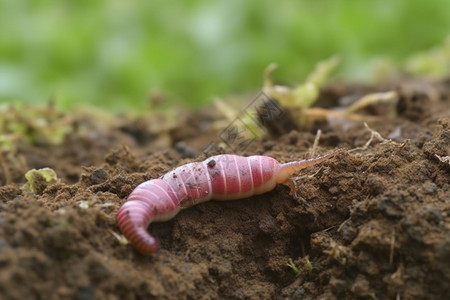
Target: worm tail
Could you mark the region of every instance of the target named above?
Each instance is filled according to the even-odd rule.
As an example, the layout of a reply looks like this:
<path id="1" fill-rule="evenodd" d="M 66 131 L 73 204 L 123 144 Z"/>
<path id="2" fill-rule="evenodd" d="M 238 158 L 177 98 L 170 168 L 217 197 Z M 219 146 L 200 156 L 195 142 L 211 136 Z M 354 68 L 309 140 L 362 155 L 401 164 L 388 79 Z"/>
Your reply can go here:
<path id="1" fill-rule="evenodd" d="M 121 231 L 134 247 L 137 250 L 144 255 L 148 255 L 157 251 L 159 247 L 158 241 L 148 233 L 147 228 L 151 221 L 161 221 L 169 219 L 178 213 L 179 209 L 178 201 L 175 195 L 171 193 L 167 183 L 160 179 L 156 179 L 145 182 L 138 186 L 130 195 L 128 199 L 120 209 L 117 216 L 118 225 Z"/>
<path id="2" fill-rule="evenodd" d="M 277 177 L 277 183 L 284 183 L 295 173 L 303 169 L 320 163 L 335 156 L 340 153 L 347 149 L 343 148 L 315 158 L 298 161 L 291 162 L 280 164 L 280 168 Z"/>

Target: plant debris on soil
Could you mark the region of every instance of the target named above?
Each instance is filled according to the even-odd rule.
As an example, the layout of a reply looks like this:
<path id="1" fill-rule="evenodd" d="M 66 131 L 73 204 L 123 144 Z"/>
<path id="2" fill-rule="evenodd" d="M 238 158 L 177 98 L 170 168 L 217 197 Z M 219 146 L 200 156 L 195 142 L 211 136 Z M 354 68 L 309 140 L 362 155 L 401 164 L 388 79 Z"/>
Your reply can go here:
<path id="1" fill-rule="evenodd" d="M 210 108 L 179 115 L 177 123 L 165 127 L 152 116 L 131 118 L 123 116 L 114 119 L 89 113 L 56 113 L 51 105 L 47 108 L 53 117 L 47 120 L 45 110 L 39 113 L 39 124 L 20 114 L 3 111 L 2 128 L 0 173 L 0 299 L 385 299 L 443 299 L 450 289 L 450 79 L 437 82 L 405 79 L 373 86 L 344 83 L 335 83 L 324 86 L 313 108 L 330 109 L 350 104 L 367 94 L 394 90 L 399 95 L 396 103 L 374 103 L 357 112 L 363 121 L 332 117 L 310 121 L 304 126 L 294 126 L 287 121 L 269 125 L 268 132 L 274 134 L 252 141 L 243 149 L 217 148 L 205 153 L 205 147 L 220 140 L 220 131 L 211 126 L 220 118 L 220 113 Z M 303 159 L 312 148 L 318 128 L 322 131 L 315 155 L 341 148 L 350 149 L 319 165 L 306 169 L 296 177 L 296 197 L 289 196 L 289 187 L 281 186 L 265 194 L 235 201 L 213 201 L 185 209 L 169 222 L 151 224 L 149 231 L 160 240 L 161 250 L 150 256 L 142 256 L 123 239 L 116 223 L 117 211 L 137 184 L 160 176 L 180 165 L 221 153 L 271 156 L 282 162 Z M 38 170 L 48 168 L 56 172 L 57 180 L 48 180 Z M 25 173 L 36 168 L 32 181 L 27 183 Z M 57 135 L 60 143 L 44 137 Z"/>

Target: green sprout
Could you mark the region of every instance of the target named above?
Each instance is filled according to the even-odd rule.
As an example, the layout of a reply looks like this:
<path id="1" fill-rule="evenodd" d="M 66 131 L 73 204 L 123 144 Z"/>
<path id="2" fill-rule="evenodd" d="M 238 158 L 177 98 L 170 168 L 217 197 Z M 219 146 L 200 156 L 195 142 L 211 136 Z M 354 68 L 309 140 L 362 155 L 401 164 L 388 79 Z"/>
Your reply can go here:
<path id="1" fill-rule="evenodd" d="M 313 266 L 311 262 L 308 257 L 305 257 L 307 269 L 308 269 L 308 274 L 311 276 L 313 268 Z"/>
<path id="2" fill-rule="evenodd" d="M 61 180 L 57 176 L 55 170 L 48 168 L 43 168 L 38 170 L 34 169 L 29 170 L 25 175 L 27 182 L 21 188 L 23 192 L 30 192 L 34 194 L 38 194 L 42 192 L 45 187 L 53 183 L 59 182 Z M 42 187 L 42 182 L 45 182 L 44 187 Z"/>
<path id="3" fill-rule="evenodd" d="M 288 266 L 293 270 L 297 277 L 298 276 L 299 276 L 301 272 L 297 266 L 296 266 L 291 258 L 289 258 L 287 265 Z M 305 263 L 308 274 L 310 276 L 312 275 L 313 267 L 313 266 L 311 262 L 308 257 L 305 257 Z"/>
<path id="4" fill-rule="evenodd" d="M 274 63 L 270 64 L 266 69 L 264 76 L 264 92 L 270 97 L 278 101 L 283 107 L 297 109 L 307 108 L 313 105 L 318 98 L 320 88 L 326 83 L 332 72 L 336 69 L 340 62 L 340 59 L 336 56 L 334 56 L 318 63 L 315 68 L 308 76 L 305 82 L 292 89 L 285 86 L 273 85 L 271 78 L 271 74 L 278 66 Z"/>
<path id="5" fill-rule="evenodd" d="M 371 299 L 375 300 L 379 300 L 379 299 L 373 291 L 370 295 Z"/>
<path id="6" fill-rule="evenodd" d="M 264 81 L 263 92 L 272 99 L 278 101 L 283 107 L 292 109 L 298 111 L 313 105 L 318 98 L 319 94 L 319 90 L 326 82 L 332 72 L 339 65 L 339 59 L 335 56 L 318 63 L 313 71 L 308 76 L 305 82 L 292 89 L 288 87 L 279 85 L 273 85 L 270 75 L 278 67 L 274 63 L 269 65 L 266 69 L 264 75 Z M 238 133 L 241 135 L 240 138 L 247 139 L 260 139 L 266 135 L 267 130 L 257 122 L 258 118 L 258 113 L 256 109 L 249 109 L 245 114 L 241 114 L 224 101 L 220 99 L 215 99 L 214 104 L 217 110 L 224 116 L 227 123 L 221 122 L 216 122 L 213 127 L 216 128 L 222 128 L 231 124 L 235 125 Z M 239 117 L 239 122 L 234 121 Z"/>
<path id="7" fill-rule="evenodd" d="M 111 230 L 108 231 L 115 237 L 113 238 L 116 238 L 117 239 L 120 245 L 124 246 L 128 244 L 129 244 L 129 242 L 126 238 L 126 237 Z"/>
<path id="8" fill-rule="evenodd" d="M 48 144 L 57 145 L 62 143 L 67 134 L 73 131 L 73 120 L 67 115 L 56 109 L 52 104 L 42 107 L 28 107 L 21 103 L 3 105 L 0 108 L 0 128 L 1 136 L 0 145 L 2 149 L 9 148 L 13 150 L 17 143 L 23 141 L 28 144 Z"/>
<path id="9" fill-rule="evenodd" d="M 289 258 L 287 265 L 288 266 L 293 270 L 297 277 L 298 276 L 300 275 L 300 271 L 299 270 L 295 265 L 292 259 L 293 258 Z"/>
<path id="10" fill-rule="evenodd" d="M 404 68 L 406 72 L 412 75 L 419 76 L 426 76 L 431 77 L 437 79 L 444 78 L 450 74 L 450 36 L 448 36 L 442 44 L 424 52 L 415 54 L 410 57 L 406 60 Z"/>

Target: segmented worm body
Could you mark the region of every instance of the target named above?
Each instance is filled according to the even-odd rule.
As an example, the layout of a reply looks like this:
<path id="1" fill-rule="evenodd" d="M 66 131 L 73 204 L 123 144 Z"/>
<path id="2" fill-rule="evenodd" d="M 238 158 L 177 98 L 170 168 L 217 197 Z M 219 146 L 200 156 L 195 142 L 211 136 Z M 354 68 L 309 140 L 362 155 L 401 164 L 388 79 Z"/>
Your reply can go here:
<path id="1" fill-rule="evenodd" d="M 341 149 L 315 158 L 281 164 L 273 158 L 265 156 L 254 156 L 246 157 L 226 154 L 211 157 L 201 162 L 190 163 L 179 167 L 157 179 L 149 180 L 137 186 L 120 209 L 117 218 L 119 227 L 123 234 L 140 253 L 147 255 L 157 251 L 159 243 L 146 229 L 151 222 L 169 220 L 175 216 L 181 209 L 213 199 L 218 200 L 230 200 L 241 199 L 260 194 L 273 190 L 277 184 L 290 184 L 290 177 L 296 172 L 302 169 L 322 162 L 338 154 L 345 149 Z"/>

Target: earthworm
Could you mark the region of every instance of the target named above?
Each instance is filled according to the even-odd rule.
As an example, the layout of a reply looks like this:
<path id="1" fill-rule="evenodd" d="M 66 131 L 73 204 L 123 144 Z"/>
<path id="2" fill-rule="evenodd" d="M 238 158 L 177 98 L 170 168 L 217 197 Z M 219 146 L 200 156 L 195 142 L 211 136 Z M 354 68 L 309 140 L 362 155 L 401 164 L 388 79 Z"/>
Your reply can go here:
<path id="1" fill-rule="evenodd" d="M 149 223 L 157 221 L 166 221 L 174 217 L 181 209 L 213 199 L 218 200 L 232 200 L 246 198 L 273 190 L 277 184 L 288 184 L 293 188 L 290 178 L 294 173 L 302 169 L 322 162 L 345 150 L 340 149 L 315 158 L 281 164 L 273 158 L 266 156 L 252 156 L 246 157 L 227 154 L 213 156 L 201 162 L 195 162 L 180 166 L 159 178 L 143 182 L 135 188 L 118 212 L 117 221 L 121 231 L 139 253 L 146 255 L 156 252 L 159 247 L 159 243 L 147 230 Z"/>

